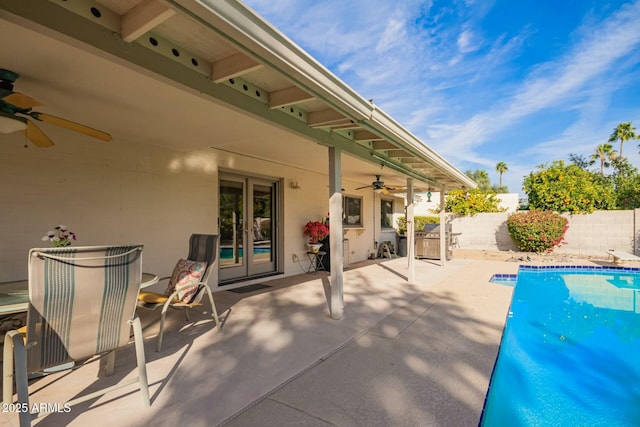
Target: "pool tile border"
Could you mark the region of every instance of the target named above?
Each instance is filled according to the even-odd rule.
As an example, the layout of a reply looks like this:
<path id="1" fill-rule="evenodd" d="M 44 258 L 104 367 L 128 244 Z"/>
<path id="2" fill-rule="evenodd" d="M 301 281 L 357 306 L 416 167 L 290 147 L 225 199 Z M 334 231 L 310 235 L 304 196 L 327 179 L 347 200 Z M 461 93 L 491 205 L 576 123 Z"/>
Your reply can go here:
<path id="1" fill-rule="evenodd" d="M 607 266 L 591 265 L 576 266 L 556 265 L 519 265 L 519 271 L 525 271 L 530 270 L 534 271 L 547 270 L 587 270 L 610 271 L 617 271 L 640 272 L 640 267 Z"/>
<path id="2" fill-rule="evenodd" d="M 493 283 L 496 283 L 509 281 L 513 281 L 517 279 L 517 274 L 510 274 L 496 273 L 491 277 L 489 281 Z"/>
<path id="3" fill-rule="evenodd" d="M 591 265 L 574 266 L 560 265 L 519 265 L 518 271 L 535 271 L 554 270 L 577 271 L 600 271 L 623 272 L 629 272 L 640 273 L 640 267 L 607 266 Z M 495 273 L 489 280 L 490 283 L 496 283 L 509 282 L 517 280 L 517 274 Z"/>

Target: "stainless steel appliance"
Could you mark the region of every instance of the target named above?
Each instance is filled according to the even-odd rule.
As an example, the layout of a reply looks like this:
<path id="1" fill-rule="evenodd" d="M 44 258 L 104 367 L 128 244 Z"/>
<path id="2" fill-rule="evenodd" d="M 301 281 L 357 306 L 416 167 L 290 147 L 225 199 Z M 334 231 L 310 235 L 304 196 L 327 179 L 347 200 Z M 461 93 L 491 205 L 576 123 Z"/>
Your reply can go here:
<path id="1" fill-rule="evenodd" d="M 440 259 L 440 248 L 441 242 L 439 224 L 426 224 L 423 231 L 417 231 L 415 234 L 415 254 L 416 258 L 436 259 Z M 452 259 L 451 238 L 451 224 L 446 224 L 445 231 L 445 255 L 447 260 Z"/>

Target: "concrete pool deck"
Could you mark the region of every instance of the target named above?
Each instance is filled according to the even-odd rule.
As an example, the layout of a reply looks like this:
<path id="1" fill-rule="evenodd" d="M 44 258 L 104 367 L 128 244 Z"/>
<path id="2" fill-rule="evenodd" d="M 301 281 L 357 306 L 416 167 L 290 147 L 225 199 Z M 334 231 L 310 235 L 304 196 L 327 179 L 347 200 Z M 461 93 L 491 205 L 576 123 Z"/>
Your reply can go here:
<path id="1" fill-rule="evenodd" d="M 435 261 L 418 261 L 414 283 L 406 283 L 406 258 L 359 263 L 345 272 L 345 317 L 338 321 L 328 318 L 326 287 L 329 281 L 325 273 L 297 275 L 264 283 L 272 287 L 247 294 L 216 292 L 216 304 L 223 320 L 222 332 L 215 331 L 207 313 L 194 314 L 188 324 L 181 313 L 170 313 L 162 352 L 154 352 L 158 312 L 140 312 L 143 323 L 152 406 L 143 409 L 139 392 L 115 392 L 73 408 L 69 413 L 52 413 L 33 423 L 37 425 L 141 426 L 145 425 L 232 426 L 297 425 L 312 426 L 429 425 L 433 426 L 474 425 L 478 423 L 511 298 L 513 288 L 488 281 L 494 273 L 516 274 L 519 263 L 500 260 L 452 259 L 444 269 Z M 119 351 L 113 377 L 97 376 L 101 362 L 92 362 L 71 373 L 54 374 L 29 384 L 33 402 L 58 402 L 122 380 L 135 374 L 133 350 L 129 348 Z M 7 412 L 1 426 L 17 421 L 15 415 Z"/>

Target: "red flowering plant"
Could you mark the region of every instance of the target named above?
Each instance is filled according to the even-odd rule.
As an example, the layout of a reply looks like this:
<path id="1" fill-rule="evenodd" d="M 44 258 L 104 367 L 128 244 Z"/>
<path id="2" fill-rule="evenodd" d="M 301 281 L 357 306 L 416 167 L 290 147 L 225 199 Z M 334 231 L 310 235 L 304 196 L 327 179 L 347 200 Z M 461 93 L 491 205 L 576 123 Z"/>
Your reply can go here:
<path id="1" fill-rule="evenodd" d="M 560 215 L 549 211 L 529 210 L 531 211 L 519 212 L 510 215 L 507 220 L 507 228 L 512 239 L 518 248 L 523 251 L 536 252 L 540 253 L 545 252 L 551 252 L 555 246 L 560 245 L 564 239 L 565 234 L 568 228 L 568 220 Z"/>
<path id="2" fill-rule="evenodd" d="M 304 228 L 304 235 L 309 238 L 309 243 L 317 243 L 322 240 L 329 235 L 329 227 L 322 222 L 318 221 L 309 221 Z"/>

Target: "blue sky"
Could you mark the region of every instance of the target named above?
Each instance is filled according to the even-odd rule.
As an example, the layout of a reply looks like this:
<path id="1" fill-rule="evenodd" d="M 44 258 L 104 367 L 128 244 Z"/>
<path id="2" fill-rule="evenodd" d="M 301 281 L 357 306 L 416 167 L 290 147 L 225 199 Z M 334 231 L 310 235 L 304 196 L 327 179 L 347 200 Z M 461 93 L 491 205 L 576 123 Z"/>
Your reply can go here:
<path id="1" fill-rule="evenodd" d="M 497 162 L 504 161 L 510 169 L 502 178 L 509 191 L 522 193 L 522 178 L 542 163 L 568 158 L 569 152 L 591 156 L 598 144 L 605 143 L 617 123 L 632 121 L 640 133 L 640 1 L 571 0 L 265 0 L 244 0 L 247 4 L 362 95 L 381 108 L 461 170 L 486 169 L 493 183 L 498 183 Z M 631 141 L 624 144 L 623 153 L 635 166 L 640 167 L 637 142 Z"/>

